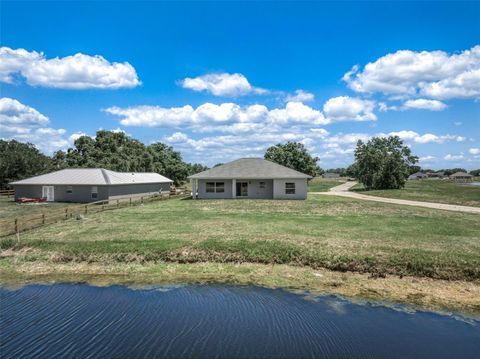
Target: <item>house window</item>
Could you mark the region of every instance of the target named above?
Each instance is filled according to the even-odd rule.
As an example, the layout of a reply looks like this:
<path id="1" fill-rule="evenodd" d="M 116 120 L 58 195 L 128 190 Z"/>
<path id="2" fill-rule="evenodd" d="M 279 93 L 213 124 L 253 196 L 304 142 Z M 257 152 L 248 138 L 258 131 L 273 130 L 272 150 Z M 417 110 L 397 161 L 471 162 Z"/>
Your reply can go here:
<path id="1" fill-rule="evenodd" d="M 224 182 L 207 182 L 206 185 L 206 192 L 209 193 L 223 193 L 225 192 L 224 187 Z"/>
<path id="2" fill-rule="evenodd" d="M 216 182 L 215 185 L 215 192 L 218 193 L 224 193 L 224 182 Z"/>
<path id="3" fill-rule="evenodd" d="M 209 193 L 214 193 L 215 191 L 215 183 L 213 182 L 207 182 L 206 185 L 206 192 Z"/>
<path id="4" fill-rule="evenodd" d="M 73 187 L 71 186 L 67 186 L 66 189 L 66 193 L 70 194 L 73 193 Z"/>
<path id="5" fill-rule="evenodd" d="M 260 183 L 259 181 L 259 188 L 264 189 L 266 185 L 265 182 L 261 181 Z"/>
<path id="6" fill-rule="evenodd" d="M 98 198 L 98 190 L 97 186 L 92 186 L 91 189 L 91 198 L 94 199 Z"/>
<path id="7" fill-rule="evenodd" d="M 285 183 L 285 193 L 288 194 L 295 194 L 295 183 L 294 183 L 289 182 Z"/>

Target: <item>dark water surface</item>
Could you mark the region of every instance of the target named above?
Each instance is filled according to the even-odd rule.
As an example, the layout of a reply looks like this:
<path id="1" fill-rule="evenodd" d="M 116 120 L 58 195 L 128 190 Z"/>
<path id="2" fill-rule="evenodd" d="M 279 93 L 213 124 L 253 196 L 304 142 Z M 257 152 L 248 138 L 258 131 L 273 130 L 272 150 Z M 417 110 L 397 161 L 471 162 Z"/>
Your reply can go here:
<path id="1" fill-rule="evenodd" d="M 0 358 L 34 357 L 39 358 L 69 357 L 128 358 L 140 357 L 185 358 L 320 358 L 324 357 L 359 358 L 381 357 L 386 358 L 480 358 L 480 322 L 459 320 L 452 317 L 423 312 L 409 313 L 380 306 L 355 304 L 332 297 L 309 297 L 284 291 L 250 287 L 222 286 L 189 286 L 134 289 L 118 286 L 104 287 L 70 284 L 32 285 L 14 290 L 0 288 Z"/>

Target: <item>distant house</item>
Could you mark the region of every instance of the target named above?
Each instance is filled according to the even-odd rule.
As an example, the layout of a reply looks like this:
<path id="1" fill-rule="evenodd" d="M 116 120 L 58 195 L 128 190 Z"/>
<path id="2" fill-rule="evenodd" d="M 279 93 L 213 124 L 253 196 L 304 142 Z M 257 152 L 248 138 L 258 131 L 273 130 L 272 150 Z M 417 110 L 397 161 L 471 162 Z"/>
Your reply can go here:
<path id="1" fill-rule="evenodd" d="M 138 195 L 156 193 L 163 191 L 168 191 L 173 181 L 157 173 L 117 172 L 99 168 L 83 168 L 81 169 L 66 169 L 17 181 L 10 183 L 15 189 L 15 199 L 18 200 L 22 197 L 35 198 L 45 198 L 51 202 L 78 202 L 83 203 L 96 201 L 131 195 Z"/>
<path id="2" fill-rule="evenodd" d="M 408 180 L 420 180 L 428 177 L 427 174 L 421 172 L 417 172 L 413 174 L 411 174 L 408 178 Z"/>
<path id="3" fill-rule="evenodd" d="M 340 177 L 340 174 L 336 173 L 328 172 L 322 175 L 323 178 L 331 179 L 335 179 Z"/>
<path id="4" fill-rule="evenodd" d="M 245 198 L 272 199 L 306 199 L 307 195 L 307 180 L 312 177 L 305 174 L 262 158 L 242 158 L 237 160 L 224 164 L 188 177 L 192 183 L 192 188 L 193 198 L 210 199 Z"/>
<path id="5" fill-rule="evenodd" d="M 467 173 L 463 172 L 457 172 L 449 176 L 449 178 L 454 180 L 457 181 L 467 181 L 472 180 L 473 176 Z"/>
<path id="6" fill-rule="evenodd" d="M 428 172 L 427 175 L 430 178 L 443 178 L 444 176 L 444 172 Z"/>

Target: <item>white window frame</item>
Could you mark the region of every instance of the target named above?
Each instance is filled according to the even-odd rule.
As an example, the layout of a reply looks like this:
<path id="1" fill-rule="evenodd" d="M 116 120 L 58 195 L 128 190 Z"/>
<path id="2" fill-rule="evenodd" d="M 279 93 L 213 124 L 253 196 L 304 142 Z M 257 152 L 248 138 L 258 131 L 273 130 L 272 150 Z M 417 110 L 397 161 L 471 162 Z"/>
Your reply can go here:
<path id="1" fill-rule="evenodd" d="M 98 187 L 96 186 L 92 186 L 91 189 L 91 198 L 93 199 L 97 199 L 98 197 Z"/>
<path id="2" fill-rule="evenodd" d="M 224 193 L 225 191 L 225 182 L 206 182 L 206 193 Z M 213 188 L 212 186 L 213 183 Z"/>
<path id="3" fill-rule="evenodd" d="M 285 194 L 288 195 L 294 195 L 296 192 L 296 183 L 294 182 L 286 182 L 285 185 Z"/>
<path id="4" fill-rule="evenodd" d="M 224 193 L 225 191 L 225 182 L 215 182 L 215 193 Z"/>

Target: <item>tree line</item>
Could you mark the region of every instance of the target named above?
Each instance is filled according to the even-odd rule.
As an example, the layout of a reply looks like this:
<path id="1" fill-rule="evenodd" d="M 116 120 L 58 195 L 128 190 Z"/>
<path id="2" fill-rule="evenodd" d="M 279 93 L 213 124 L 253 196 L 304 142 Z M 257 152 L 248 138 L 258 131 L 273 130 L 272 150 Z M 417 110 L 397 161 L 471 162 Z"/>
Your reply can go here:
<path id="1" fill-rule="evenodd" d="M 188 176 L 209 168 L 199 163 L 190 164 L 183 161 L 181 154 L 168 145 L 158 142 L 147 145 L 120 132 L 104 131 L 97 131 L 96 137 L 82 136 L 75 140 L 74 146 L 66 151 L 57 151 L 51 157 L 43 154 L 31 144 L 12 140 L 8 141 L 0 140 L 0 188 L 6 188 L 9 182 L 65 168 L 102 168 L 122 172 L 154 172 L 159 173 L 173 180 L 177 185 L 185 182 Z M 347 168 L 329 169 L 325 172 L 334 172 L 342 176 L 357 178 L 367 190 L 374 189 L 394 189 L 403 188 L 409 175 L 422 169 L 417 165 L 418 159 L 397 135 L 388 137 L 374 137 L 367 142 L 357 141 L 355 153 L 355 162 Z M 302 143 L 290 141 L 284 144 L 279 143 L 267 149 L 264 158 L 314 177 L 324 173 L 318 163 L 320 159 L 311 155 Z M 446 176 L 458 171 L 467 172 L 461 168 L 441 170 Z M 480 170 L 473 170 L 471 174 L 478 175 Z"/>
<path id="2" fill-rule="evenodd" d="M 19 142 L 15 140 L 5 141 L 0 139 L 0 187 L 5 189 L 9 182 L 66 168 L 102 168 L 122 172 L 157 172 L 173 180 L 177 185 L 185 181 L 189 175 L 200 172 L 208 168 L 204 165 L 196 163 L 192 164 L 183 161 L 181 154 L 168 145 L 158 142 L 147 145 L 120 132 L 104 131 L 97 131 L 96 137 L 82 136 L 75 140 L 74 146 L 66 151 L 57 151 L 51 157 L 42 153 L 32 144 Z"/>

